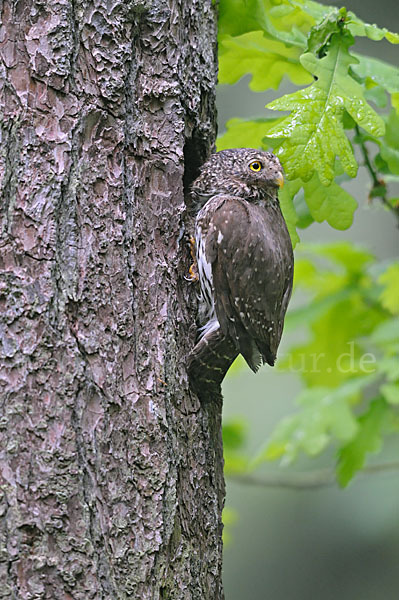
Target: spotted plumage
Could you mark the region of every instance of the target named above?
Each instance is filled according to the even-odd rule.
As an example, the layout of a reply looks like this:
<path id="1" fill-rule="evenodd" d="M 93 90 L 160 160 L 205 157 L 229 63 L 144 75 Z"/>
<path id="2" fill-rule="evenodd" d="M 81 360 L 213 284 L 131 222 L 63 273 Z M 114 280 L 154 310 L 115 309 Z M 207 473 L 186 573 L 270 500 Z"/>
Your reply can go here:
<path id="1" fill-rule="evenodd" d="M 281 165 L 273 154 L 252 149 L 236 149 L 222 151 L 212 155 L 202 168 L 201 173 L 192 186 L 192 197 L 198 208 L 195 226 L 196 257 L 200 290 L 200 338 L 190 357 L 191 363 L 197 359 L 204 365 L 204 351 L 212 350 L 209 343 L 217 338 L 219 345 L 222 338 L 227 339 L 229 347 L 242 354 L 252 370 L 256 372 L 262 363 L 273 365 L 282 333 L 284 318 L 292 290 L 293 266 L 293 254 L 290 238 L 280 209 L 277 192 L 283 181 Z"/>

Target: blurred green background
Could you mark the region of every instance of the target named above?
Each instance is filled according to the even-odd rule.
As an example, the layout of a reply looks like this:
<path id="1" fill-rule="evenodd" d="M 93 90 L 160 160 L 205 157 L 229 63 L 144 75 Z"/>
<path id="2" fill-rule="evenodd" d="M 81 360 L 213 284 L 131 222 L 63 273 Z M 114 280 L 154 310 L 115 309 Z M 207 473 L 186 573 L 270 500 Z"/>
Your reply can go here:
<path id="1" fill-rule="evenodd" d="M 333 600 L 397 600 L 399 596 L 399 472 L 358 475 L 344 491 L 333 486 L 310 490 L 295 490 L 269 486 L 257 487 L 227 479 L 227 507 L 235 512 L 235 522 L 227 525 L 227 541 L 224 554 L 224 580 L 226 600 Z M 255 455 L 280 419 L 294 410 L 293 402 L 301 387 L 297 375 L 265 367 L 255 376 L 245 366 L 240 371 L 229 374 L 224 383 L 224 419 L 240 418 L 248 422 L 248 439 L 246 450 L 251 455 Z M 348 231 L 337 231 L 325 224 L 315 224 L 299 232 L 302 242 L 349 240 L 365 245 L 375 256 L 382 259 L 396 257 L 399 249 L 397 225 L 392 214 L 382 209 L 376 199 L 372 205 L 367 202 L 369 179 L 365 169 L 360 169 L 357 179 L 344 185 L 359 202 L 353 225 Z M 290 92 L 292 88 L 288 82 L 278 91 L 255 93 L 248 90 L 249 75 L 233 86 L 218 86 L 219 131 L 223 133 L 226 121 L 234 117 L 248 118 L 266 116 L 265 104 L 281 94 Z M 395 0 L 350 0 L 346 6 L 364 20 L 399 33 L 399 3 Z M 272 463 L 262 466 L 259 473 L 300 472 L 334 466 L 334 456 L 332 452 L 317 459 L 302 458 L 292 467 L 284 468 Z M 399 48 L 384 41 L 375 43 L 362 37 L 354 49 L 395 64 L 399 65 Z M 399 440 L 391 439 L 385 444 L 383 452 L 368 462 L 381 463 L 399 459 Z M 284 336 L 278 355 L 284 355 L 285 349 L 292 341 L 292 337 Z M 340 2 L 321 2 L 327 4 L 341 6 Z"/>

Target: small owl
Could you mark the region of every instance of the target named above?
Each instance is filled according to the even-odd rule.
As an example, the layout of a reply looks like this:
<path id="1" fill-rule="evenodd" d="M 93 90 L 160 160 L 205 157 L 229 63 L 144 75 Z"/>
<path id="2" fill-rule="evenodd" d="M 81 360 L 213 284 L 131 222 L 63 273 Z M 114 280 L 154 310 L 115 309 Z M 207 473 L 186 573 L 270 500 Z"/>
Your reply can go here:
<path id="1" fill-rule="evenodd" d="M 243 356 L 251 369 L 256 372 L 261 364 L 266 363 L 273 366 L 282 333 L 284 320 L 292 289 L 294 259 L 290 237 L 279 206 L 278 190 L 283 184 L 282 168 L 277 157 L 271 153 L 246 148 L 221 151 L 211 156 L 201 169 L 201 173 L 192 186 L 192 196 L 199 209 L 195 223 L 195 241 L 197 268 L 200 287 L 200 338 L 191 354 L 191 364 L 196 357 L 203 363 L 203 352 L 213 339 L 228 341 L 228 347 Z"/>

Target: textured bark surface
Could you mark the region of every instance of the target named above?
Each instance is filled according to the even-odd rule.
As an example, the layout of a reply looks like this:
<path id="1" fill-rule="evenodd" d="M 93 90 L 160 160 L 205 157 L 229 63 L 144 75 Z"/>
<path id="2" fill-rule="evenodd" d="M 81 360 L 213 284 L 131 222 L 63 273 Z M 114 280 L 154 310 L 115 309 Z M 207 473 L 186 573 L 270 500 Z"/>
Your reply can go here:
<path id="1" fill-rule="evenodd" d="M 0 253 L 1 366 L 0 379 L 0 597 L 24 599 L 221 599 L 221 515 L 224 493 L 220 431 L 221 399 L 202 404 L 189 392 L 184 360 L 194 342 L 195 288 L 184 280 L 190 263 L 183 184 L 188 185 L 209 152 L 215 136 L 214 88 L 216 77 L 216 48 L 215 11 L 212 0 L 52 0 L 6 0 L 0 2 L 1 224 Z"/>

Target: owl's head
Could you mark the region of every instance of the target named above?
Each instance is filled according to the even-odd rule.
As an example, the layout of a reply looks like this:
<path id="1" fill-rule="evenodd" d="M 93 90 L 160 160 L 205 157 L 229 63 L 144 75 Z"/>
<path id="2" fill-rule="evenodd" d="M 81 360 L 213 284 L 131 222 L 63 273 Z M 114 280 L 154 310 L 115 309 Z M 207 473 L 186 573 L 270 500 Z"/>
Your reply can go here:
<path id="1" fill-rule="evenodd" d="M 217 194 L 227 194 L 255 200 L 264 197 L 277 198 L 277 189 L 283 185 L 283 173 L 281 165 L 277 157 L 273 153 L 247 148 L 223 150 L 213 154 L 201 169 L 201 174 L 194 182 L 192 188 L 193 193 L 198 199 L 203 201 Z"/>

